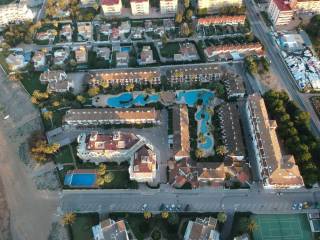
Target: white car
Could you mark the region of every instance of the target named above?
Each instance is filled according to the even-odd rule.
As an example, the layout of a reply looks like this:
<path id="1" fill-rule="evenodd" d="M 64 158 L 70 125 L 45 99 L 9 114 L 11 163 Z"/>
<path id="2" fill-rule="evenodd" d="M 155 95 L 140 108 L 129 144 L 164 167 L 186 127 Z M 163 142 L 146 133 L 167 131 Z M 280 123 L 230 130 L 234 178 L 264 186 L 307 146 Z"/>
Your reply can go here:
<path id="1" fill-rule="evenodd" d="M 4 120 L 6 120 L 10 118 L 10 115 L 6 115 L 4 118 Z"/>

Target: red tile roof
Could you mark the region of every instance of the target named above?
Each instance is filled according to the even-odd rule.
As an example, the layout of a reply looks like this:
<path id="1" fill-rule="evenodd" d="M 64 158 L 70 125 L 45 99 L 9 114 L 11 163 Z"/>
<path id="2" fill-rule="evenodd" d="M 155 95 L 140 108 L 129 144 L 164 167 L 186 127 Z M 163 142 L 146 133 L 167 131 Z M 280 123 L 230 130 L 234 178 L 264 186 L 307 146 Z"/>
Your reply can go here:
<path id="1" fill-rule="evenodd" d="M 112 5 L 119 4 L 119 1 L 121 0 L 101 0 L 101 4 L 104 5 Z"/>
<path id="2" fill-rule="evenodd" d="M 288 11 L 292 10 L 287 0 L 273 0 L 273 1 L 277 6 L 280 11 Z"/>
<path id="3" fill-rule="evenodd" d="M 245 20 L 246 16 L 244 15 L 241 15 L 237 16 L 215 16 L 203 18 L 199 18 L 198 20 L 198 24 L 201 25 L 220 24 L 233 23 L 238 24 L 236 23 L 241 23 L 243 24 Z"/>

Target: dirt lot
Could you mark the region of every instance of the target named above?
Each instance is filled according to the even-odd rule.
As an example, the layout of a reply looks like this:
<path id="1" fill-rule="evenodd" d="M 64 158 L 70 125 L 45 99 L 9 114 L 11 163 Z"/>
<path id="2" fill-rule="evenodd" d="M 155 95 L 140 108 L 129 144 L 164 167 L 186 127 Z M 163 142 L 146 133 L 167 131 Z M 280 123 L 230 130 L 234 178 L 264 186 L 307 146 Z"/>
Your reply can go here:
<path id="1" fill-rule="evenodd" d="M 58 203 L 58 194 L 54 192 L 37 191 L 30 174 L 31 170 L 21 161 L 20 157 L 23 153 L 18 151 L 21 144 L 24 143 L 31 132 L 41 127 L 38 111 L 31 105 L 29 97 L 20 87 L 17 83 L 9 82 L 3 72 L 0 69 L 0 167 L 0 172 L 10 213 L 10 223 L 12 238 L 19 240 L 44 240 L 48 238 L 49 231 L 51 227 L 51 223 L 54 218 Z M 0 223 L 1 231 L 8 232 L 8 228 L 6 211 L 6 207 L 0 207 L 3 211 L 4 215 L 0 211 L 0 216 L 6 218 L 0 218 Z M 6 120 L 2 119 L 9 114 L 10 118 Z M 0 203 L 5 204 L 1 200 Z M 3 239 L 0 234 L 0 239 Z"/>

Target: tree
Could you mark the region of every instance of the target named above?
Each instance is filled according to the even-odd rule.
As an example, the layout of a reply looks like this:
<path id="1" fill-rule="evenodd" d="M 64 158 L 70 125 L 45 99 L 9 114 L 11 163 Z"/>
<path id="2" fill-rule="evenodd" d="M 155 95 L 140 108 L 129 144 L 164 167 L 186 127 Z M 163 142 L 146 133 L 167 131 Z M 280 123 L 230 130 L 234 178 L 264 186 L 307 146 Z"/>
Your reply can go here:
<path id="1" fill-rule="evenodd" d="M 203 133 L 201 131 L 198 136 L 198 138 L 201 144 L 204 144 L 206 141 L 206 139 Z"/>
<path id="2" fill-rule="evenodd" d="M 195 154 L 197 158 L 201 158 L 204 157 L 204 151 L 201 149 L 197 149 L 195 153 Z"/>
<path id="3" fill-rule="evenodd" d="M 169 39 L 168 38 L 167 34 L 165 32 L 163 35 L 162 33 L 161 40 L 163 45 L 166 45 L 167 44 Z"/>
<path id="4" fill-rule="evenodd" d="M 190 9 L 188 9 L 186 13 L 186 19 L 190 21 L 191 20 L 193 15 L 193 11 Z"/>
<path id="5" fill-rule="evenodd" d="M 93 87 L 88 90 L 88 95 L 91 97 L 95 96 L 99 94 L 100 90 L 98 87 Z"/>
<path id="6" fill-rule="evenodd" d="M 168 223 L 171 225 L 177 225 L 179 222 L 179 215 L 178 217 L 177 213 L 172 212 L 171 214 L 170 212 L 168 219 Z"/>
<path id="7" fill-rule="evenodd" d="M 176 23 L 180 24 L 182 22 L 183 18 L 183 14 L 179 12 L 176 14 L 176 15 L 175 19 Z"/>
<path id="8" fill-rule="evenodd" d="M 130 84 L 126 85 L 125 90 L 128 92 L 132 92 L 133 91 L 135 86 L 134 85 L 133 83 L 128 83 Z"/>
<path id="9" fill-rule="evenodd" d="M 76 218 L 76 214 L 71 212 L 67 213 L 65 213 L 61 221 L 62 225 L 66 226 L 67 225 L 71 225 L 75 222 Z"/>
<path id="10" fill-rule="evenodd" d="M 106 174 L 107 168 L 105 164 L 99 164 L 99 166 L 97 172 L 99 176 L 104 176 Z"/>
<path id="11" fill-rule="evenodd" d="M 52 104 L 53 107 L 59 107 L 60 106 L 60 102 L 58 101 L 53 101 Z"/>
<path id="12" fill-rule="evenodd" d="M 149 211 L 144 211 L 144 215 L 143 213 L 144 217 L 145 218 L 143 219 L 148 220 L 152 217 L 152 213 Z"/>
<path id="13" fill-rule="evenodd" d="M 86 99 L 85 97 L 81 95 L 77 95 L 76 98 L 76 100 L 82 104 L 85 103 Z"/>
<path id="14" fill-rule="evenodd" d="M 224 145 L 219 145 L 221 146 L 217 146 L 216 150 L 217 154 L 221 156 L 225 156 L 228 152 L 228 150 L 226 146 Z"/>
<path id="15" fill-rule="evenodd" d="M 190 0 L 184 0 L 183 2 L 185 9 L 189 8 L 190 4 Z"/>
<path id="16" fill-rule="evenodd" d="M 43 117 L 46 121 L 50 120 L 51 124 L 51 127 L 53 127 L 53 121 L 52 123 L 53 116 L 53 112 L 51 111 L 47 111 L 43 113 Z"/>
<path id="17" fill-rule="evenodd" d="M 250 219 L 248 223 L 247 228 L 248 232 L 253 233 L 258 227 L 257 223 L 252 219 Z"/>
<path id="18" fill-rule="evenodd" d="M 224 223 L 227 221 L 227 214 L 223 212 L 222 212 L 218 213 L 217 219 L 219 221 L 217 222 Z"/>
<path id="19" fill-rule="evenodd" d="M 181 26 L 181 35 L 186 37 L 190 35 L 190 30 L 188 25 L 185 21 Z"/>
<path id="20" fill-rule="evenodd" d="M 169 212 L 168 211 L 164 211 L 161 213 L 161 217 L 164 219 L 167 219 L 169 216 Z"/>

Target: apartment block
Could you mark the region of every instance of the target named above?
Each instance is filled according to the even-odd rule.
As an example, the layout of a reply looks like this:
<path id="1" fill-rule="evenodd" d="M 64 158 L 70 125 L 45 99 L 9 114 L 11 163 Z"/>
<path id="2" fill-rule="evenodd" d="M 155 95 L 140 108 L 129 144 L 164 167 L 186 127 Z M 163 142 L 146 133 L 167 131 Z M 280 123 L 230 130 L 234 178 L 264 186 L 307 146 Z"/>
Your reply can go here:
<path id="1" fill-rule="evenodd" d="M 108 70 L 101 72 L 89 72 L 88 77 L 90 77 L 88 81 L 90 85 L 100 86 L 99 85 L 106 84 L 115 85 L 113 84 L 127 85 L 132 83 L 135 84 L 139 84 L 144 85 L 148 84 L 153 85 L 157 85 L 161 83 L 160 78 L 160 72 L 158 68 L 150 68 L 146 69 L 116 69 Z"/>
<path id="2" fill-rule="evenodd" d="M 222 75 L 221 69 L 218 66 L 214 65 L 208 65 L 204 66 L 194 66 L 176 67 L 169 69 L 167 73 L 167 78 L 169 83 L 172 84 L 179 84 L 183 83 L 192 84 L 198 82 L 204 83 L 220 79 Z"/>
<path id="3" fill-rule="evenodd" d="M 132 15 L 149 15 L 149 8 L 150 8 L 149 4 L 149 0 L 131 0 L 130 3 L 131 7 Z"/>
<path id="4" fill-rule="evenodd" d="M 272 22 L 276 25 L 284 25 L 288 24 L 291 20 L 293 16 L 294 10 L 293 12 L 294 3 L 293 1 L 281 0 L 271 0 L 268 7 L 268 13 Z"/>
<path id="5" fill-rule="evenodd" d="M 100 134 L 95 131 L 88 134 L 83 133 L 78 136 L 77 142 L 78 140 L 77 154 L 80 159 L 85 162 L 91 162 L 97 164 L 104 162 L 115 162 L 119 164 L 123 162 L 129 162 L 130 165 L 128 171 L 129 171 L 130 179 L 140 182 L 152 182 L 155 180 L 157 171 L 157 157 L 152 146 L 146 139 L 141 136 L 130 133 L 117 131 L 111 134 Z"/>
<path id="6" fill-rule="evenodd" d="M 178 105 L 173 108 L 173 152 L 175 160 L 179 160 L 183 158 L 187 158 L 190 157 L 190 143 L 189 128 L 189 124 L 188 109 L 186 105 Z"/>
<path id="7" fill-rule="evenodd" d="M 163 14 L 175 14 L 177 10 L 178 0 L 160 0 L 160 13 Z"/>
<path id="8" fill-rule="evenodd" d="M 122 5 L 122 4 L 121 0 L 101 0 L 101 5 L 103 12 L 106 16 L 121 15 Z"/>
<path id="9" fill-rule="evenodd" d="M 213 11 L 218 10 L 223 7 L 232 6 L 238 6 L 238 7 L 242 6 L 243 2 L 242 0 L 198 0 L 198 8 L 201 9 L 206 9 L 209 11 Z"/>
<path id="10" fill-rule="evenodd" d="M 123 108 L 116 109 L 104 108 L 94 109 L 90 108 L 84 109 L 71 109 L 67 111 L 64 117 L 63 122 L 66 124 L 74 126 L 89 125 L 102 125 L 111 124 L 115 125 L 124 124 L 144 124 L 148 123 L 153 124 L 160 124 L 160 112 L 154 108 L 149 108 L 131 108 L 121 109 Z"/>
<path id="11" fill-rule="evenodd" d="M 320 13 L 320 0 L 298 0 L 296 4 L 296 8 L 297 8 L 299 12 L 305 12 Z"/>
<path id="12" fill-rule="evenodd" d="M 263 182 L 264 188 L 269 189 L 293 189 L 303 187 L 304 183 L 298 167 L 295 163 L 294 155 L 283 155 L 279 143 L 276 132 L 277 125 L 276 121 L 269 119 L 265 103 L 262 97 L 256 93 L 248 97 L 245 107 L 245 111 L 247 116 L 248 130 L 250 133 L 250 138 L 252 139 L 251 146 L 255 154 L 255 158 L 258 166 L 259 174 Z"/>
<path id="13" fill-rule="evenodd" d="M 0 26 L 3 26 L 11 22 L 24 21 L 32 21 L 34 17 L 34 14 L 33 14 L 31 9 L 28 8 L 26 4 L 21 4 L 13 3 L 11 4 L 1 5 L 0 8 Z"/>

